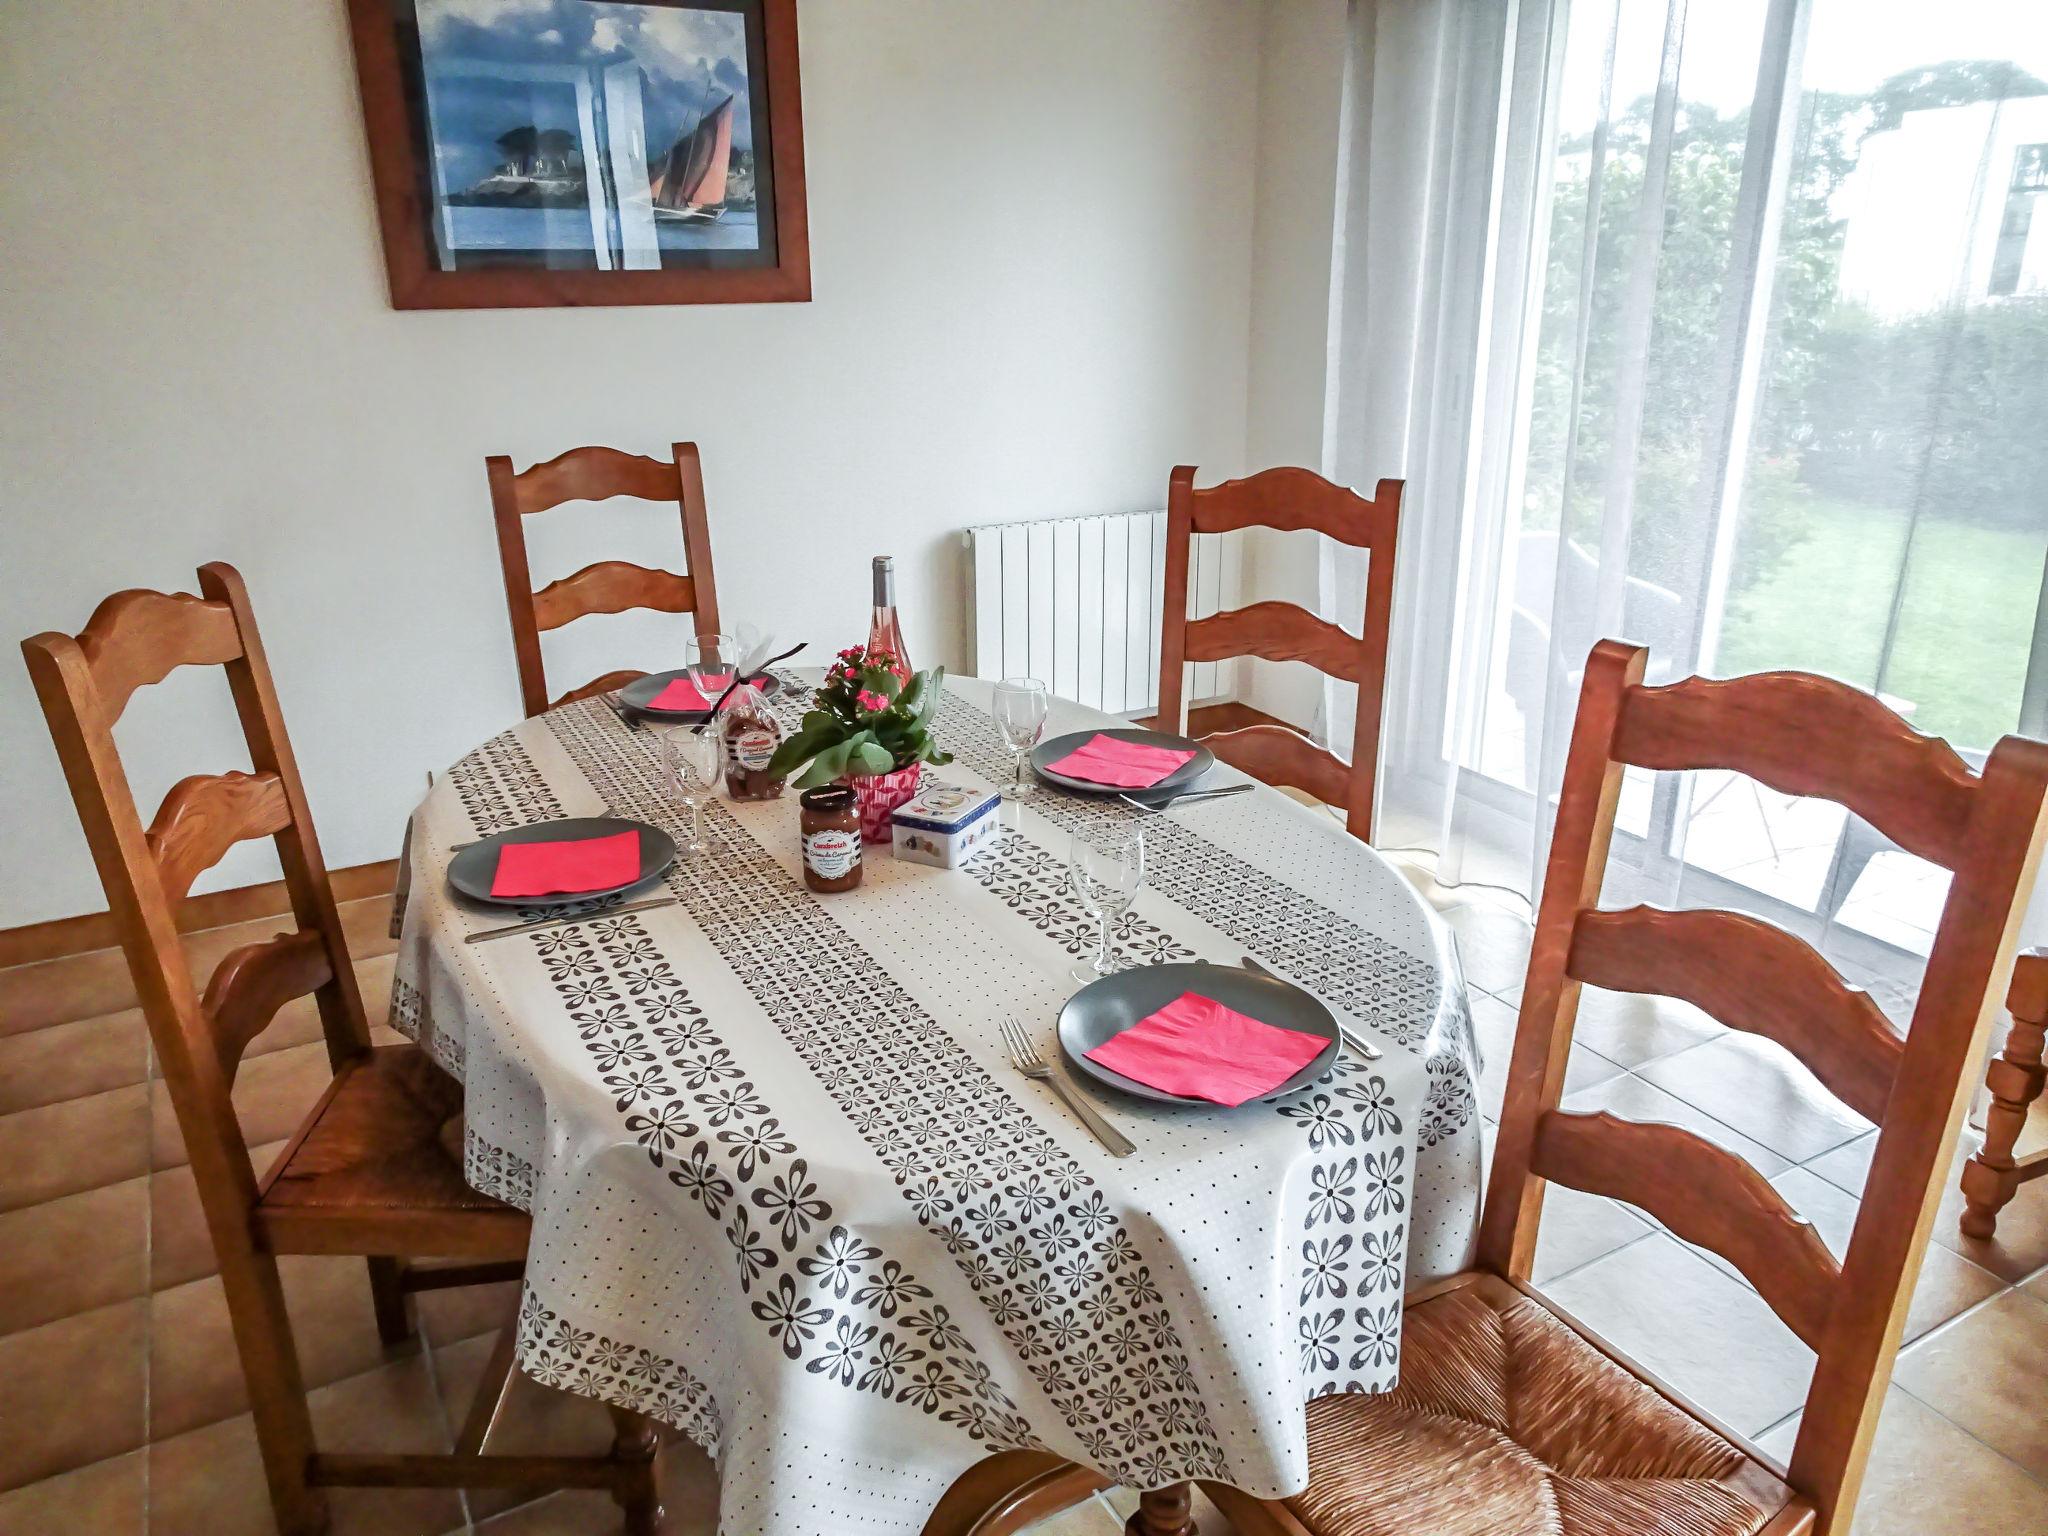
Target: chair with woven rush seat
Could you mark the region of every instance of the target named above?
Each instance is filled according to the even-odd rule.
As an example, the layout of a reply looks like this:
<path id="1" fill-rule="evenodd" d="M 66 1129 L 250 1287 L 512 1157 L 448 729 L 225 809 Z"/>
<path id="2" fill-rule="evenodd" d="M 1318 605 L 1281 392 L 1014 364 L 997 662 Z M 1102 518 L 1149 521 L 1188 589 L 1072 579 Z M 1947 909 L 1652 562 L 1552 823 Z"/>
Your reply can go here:
<path id="1" fill-rule="evenodd" d="M 1310 1487 L 1277 1506 L 1212 1489 L 1243 1531 L 1320 1536 L 1669 1533 L 1673 1536 L 1836 1536 L 1847 1531 L 1912 1291 L 2038 853 L 2048 792 L 2048 745 L 2008 737 L 1975 774 L 1943 741 L 1919 735 L 1870 695 L 1796 672 L 1643 686 L 1644 651 L 1608 641 L 1593 648 L 1571 741 L 1480 1232 L 1477 1268 L 1408 1299 L 1399 1388 L 1379 1396 L 1332 1396 L 1309 1405 Z M 1733 769 L 1784 793 L 1836 799 L 1954 877 L 1906 1035 L 1799 938 L 1753 918 L 1725 911 L 1597 908 L 1624 766 L 1656 770 Z M 1818 1358 L 1788 1468 L 1782 1471 L 1555 1311 L 1529 1284 L 1546 1181 L 1626 1201 L 1731 1263 Z M 1828 1091 L 1880 1127 L 1858 1218 L 1840 1264 L 1757 1170 L 1688 1130 L 1558 1109 L 1581 985 L 1676 997 L 1790 1050 Z"/>
<path id="2" fill-rule="evenodd" d="M 326 1453 L 317 1449 L 276 1258 L 285 1253 L 366 1257 L 381 1336 L 392 1345 L 411 1335 L 406 1293 L 518 1277 L 531 1230 L 525 1213 L 471 1189 L 444 1139 L 462 1108 L 462 1090 L 414 1045 L 374 1046 L 316 835 L 243 582 L 233 567 L 214 563 L 199 570 L 200 595 L 127 590 L 104 601 L 78 636 L 46 632 L 22 646 L 108 899 L 189 1159 L 214 1248 L 275 1514 L 287 1536 L 327 1529 L 327 1486 L 604 1487 L 627 1509 L 629 1531 L 650 1536 L 658 1516 L 652 1424 L 624 1413 L 611 1457 L 484 1456 L 479 1454 L 504 1377 L 487 1375 L 454 1456 Z M 174 787 L 145 829 L 111 732 L 133 693 L 186 664 L 224 667 L 254 771 L 191 776 Z M 230 1094 L 244 1052 L 286 1002 L 311 993 L 320 1016 L 334 1078 L 263 1180 L 257 1179 Z M 193 981 L 175 917 L 195 878 L 241 840 L 273 837 L 298 928 L 227 954 L 201 992 Z M 497 1359 L 510 1370 L 509 1331 Z M 456 1261 L 422 1268 L 418 1258 Z"/>
<path id="3" fill-rule="evenodd" d="M 611 671 L 550 701 L 539 635 L 582 617 L 641 609 L 692 614 L 698 635 L 718 632 L 718 615 L 700 456 L 695 443 L 676 443 L 669 463 L 596 445 L 572 450 L 516 473 L 508 456 L 490 456 L 486 463 L 524 708 L 530 718 L 560 704 L 613 690 L 647 674 L 629 669 Z M 537 591 L 533 590 L 522 519 L 576 500 L 606 500 L 617 496 L 677 504 L 680 509 L 687 575 L 615 560 L 593 563 Z"/>
<path id="4" fill-rule="evenodd" d="M 1164 731 L 1185 731 L 1184 664 L 1253 656 L 1274 661 L 1300 660 L 1358 687 L 1350 764 L 1278 722 L 1212 733 L 1202 740 L 1218 757 L 1267 784 L 1296 788 L 1346 810 L 1346 828 L 1364 841 L 1371 837 L 1402 481 L 1381 479 L 1371 500 L 1302 468 L 1278 468 L 1197 490 L 1192 466 L 1174 470 L 1169 493 L 1158 721 Z M 1312 530 L 1369 554 L 1362 632 L 1355 636 L 1293 604 L 1269 600 L 1191 621 L 1187 617 L 1191 538 L 1197 534 L 1220 534 L 1251 527 L 1288 531 Z"/>

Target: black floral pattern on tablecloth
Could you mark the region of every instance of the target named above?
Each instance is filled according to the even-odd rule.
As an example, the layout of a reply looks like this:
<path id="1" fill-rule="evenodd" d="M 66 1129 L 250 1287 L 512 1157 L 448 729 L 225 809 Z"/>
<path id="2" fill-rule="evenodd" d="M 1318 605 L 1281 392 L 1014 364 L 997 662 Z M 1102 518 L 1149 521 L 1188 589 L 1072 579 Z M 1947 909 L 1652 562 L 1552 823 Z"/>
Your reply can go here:
<path id="1" fill-rule="evenodd" d="M 1134 1241 L 1100 1199 L 1087 1172 L 892 977 L 854 961 L 832 916 L 715 801 L 706 819 L 727 850 L 712 881 L 692 866 L 678 866 L 668 880 L 693 920 L 885 1165 L 917 1220 L 946 1246 L 973 1292 L 1099 1468 L 1135 1482 L 1164 1466 L 1176 1477 L 1228 1478 L 1227 1464 L 1162 1293 Z M 612 812 L 663 825 L 677 821 L 646 743 L 624 730 L 610 709 L 578 705 L 548 715 L 548 727 Z M 995 1446 L 1038 1444 L 984 1362 L 965 1359 L 965 1388 L 951 1397 L 919 1360 L 906 1380 L 907 1402 L 934 1401 L 940 1418 Z M 847 1349 L 874 1350 L 882 1340 L 808 1321 L 806 1310 L 832 1307 L 834 1277 L 807 1291 L 784 1268 L 765 1297 L 785 1353 Z M 910 1343 L 899 1329 L 893 1349 L 922 1348 L 910 1309 L 920 1304 L 885 1263 L 866 1277 L 876 1310 L 891 1304 L 905 1311 Z M 1152 1386 L 1150 1400 L 1126 1402 L 1106 1384 L 1119 1370 L 1141 1371 Z M 756 1223 L 755 1245 L 772 1251 L 767 1226 Z M 835 1364 L 819 1373 L 839 1381 L 845 1373 Z"/>

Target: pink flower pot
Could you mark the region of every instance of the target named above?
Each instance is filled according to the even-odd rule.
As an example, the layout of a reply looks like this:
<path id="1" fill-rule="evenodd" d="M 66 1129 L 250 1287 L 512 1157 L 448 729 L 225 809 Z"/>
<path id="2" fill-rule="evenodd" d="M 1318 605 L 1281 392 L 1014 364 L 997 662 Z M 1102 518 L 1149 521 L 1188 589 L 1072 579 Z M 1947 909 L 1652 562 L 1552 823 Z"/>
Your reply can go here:
<path id="1" fill-rule="evenodd" d="M 913 798 L 919 790 L 923 764 L 914 764 L 882 775 L 848 775 L 842 781 L 854 790 L 861 823 L 863 841 L 871 844 L 892 842 L 891 818 L 895 809 Z"/>

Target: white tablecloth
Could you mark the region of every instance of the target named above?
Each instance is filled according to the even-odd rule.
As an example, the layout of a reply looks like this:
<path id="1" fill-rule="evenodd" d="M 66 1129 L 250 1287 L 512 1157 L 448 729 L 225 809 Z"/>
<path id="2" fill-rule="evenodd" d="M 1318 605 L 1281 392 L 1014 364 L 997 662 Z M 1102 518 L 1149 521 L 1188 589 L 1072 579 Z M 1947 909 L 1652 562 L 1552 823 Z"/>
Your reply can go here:
<path id="1" fill-rule="evenodd" d="M 1048 1060 L 1058 1060 L 1052 1025 L 1094 929 L 1064 885 L 1070 828 L 1131 810 L 1048 793 L 1029 801 L 1022 825 L 957 872 L 912 865 L 871 848 L 861 889 L 822 897 L 802 886 L 795 797 L 707 811 L 715 856 L 671 873 L 677 905 L 470 945 L 461 935 L 506 918 L 456 900 L 444 881 L 450 843 L 549 817 L 615 813 L 674 828 L 653 738 L 594 699 L 518 725 L 451 769 L 415 815 L 392 1020 L 465 1084 L 468 1178 L 534 1216 L 518 1357 L 536 1379 L 655 1414 L 719 1455 L 724 1533 L 914 1532 L 952 1478 L 995 1448 L 1040 1445 L 1138 1487 L 1202 1476 L 1275 1498 L 1305 1484 L 1304 1400 L 1395 1382 L 1403 1285 L 1466 1264 L 1478 1205 L 1480 1145 L 1470 1028 L 1443 927 L 1390 866 L 1325 816 L 1265 789 L 1151 821 L 1146 887 L 1116 933 L 1127 957 L 1235 962 L 1248 953 L 1314 990 L 1385 1046 L 1370 1065 L 1345 1052 L 1334 1075 L 1278 1104 L 1191 1113 L 1104 1095 L 1096 1101 L 1139 1149 L 1112 1159 L 1045 1088 L 1012 1072 L 996 1026 L 1014 1013 Z M 938 722 L 951 782 L 1002 782 L 1008 763 L 987 713 L 988 684 L 956 678 Z M 1049 732 L 1104 722 L 1096 713 L 1056 702 Z M 805 695 L 797 685 L 778 704 L 792 723 Z"/>

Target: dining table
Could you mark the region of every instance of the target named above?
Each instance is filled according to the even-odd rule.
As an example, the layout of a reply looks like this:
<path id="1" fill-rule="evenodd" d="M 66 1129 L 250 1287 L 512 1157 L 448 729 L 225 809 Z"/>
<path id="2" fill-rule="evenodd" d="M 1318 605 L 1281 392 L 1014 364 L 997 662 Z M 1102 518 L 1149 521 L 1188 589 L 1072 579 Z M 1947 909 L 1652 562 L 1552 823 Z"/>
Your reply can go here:
<path id="1" fill-rule="evenodd" d="M 1002 830 L 959 868 L 930 867 L 870 845 L 857 889 L 818 894 L 803 881 L 797 796 L 707 805 L 703 850 L 649 885 L 482 943 L 471 934 L 562 910 L 485 908 L 452 890 L 446 874 L 457 847 L 505 830 L 572 816 L 628 817 L 678 835 L 686 824 L 658 730 L 599 695 L 530 718 L 479 746 L 436 780 L 408 825 L 391 1020 L 464 1087 L 460 1150 L 468 1182 L 533 1218 L 515 1337 L 518 1366 L 537 1381 L 661 1419 L 718 1459 L 721 1533 L 916 1533 L 953 1479 L 995 1450 L 1042 1448 L 1141 1491 L 1209 1480 L 1275 1499 L 1307 1484 L 1306 1402 L 1327 1393 L 1384 1391 L 1398 1383 L 1403 1292 L 1468 1265 L 1476 1231 L 1482 1167 L 1477 1048 L 1449 928 L 1390 861 L 1327 815 L 1269 788 L 1163 811 L 1043 785 L 1002 805 Z M 1144 884 L 1111 933 L 1120 964 L 1253 962 L 1315 995 L 1371 1049 L 1346 1045 L 1321 1079 L 1275 1100 L 1192 1107 L 1119 1094 L 1074 1070 L 1054 1032 L 1098 929 L 1068 881 L 1071 839 L 1143 817 Z M 932 733 L 952 761 L 925 767 L 926 781 L 1007 789 L 1015 763 L 992 718 L 990 681 L 947 676 Z M 1040 1059 L 1135 1146 L 1112 1156 L 1051 1088 L 1016 1071 L 1003 1034 L 1012 1019 Z M 1076 702 L 1053 699 L 1046 735 L 1127 724 Z M 792 730 L 819 674 L 790 669 L 770 703 Z M 1219 762 L 1204 784 L 1244 782 Z"/>

